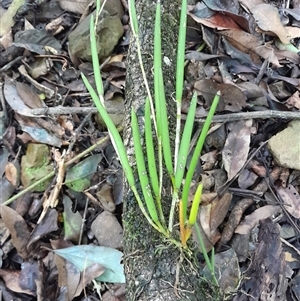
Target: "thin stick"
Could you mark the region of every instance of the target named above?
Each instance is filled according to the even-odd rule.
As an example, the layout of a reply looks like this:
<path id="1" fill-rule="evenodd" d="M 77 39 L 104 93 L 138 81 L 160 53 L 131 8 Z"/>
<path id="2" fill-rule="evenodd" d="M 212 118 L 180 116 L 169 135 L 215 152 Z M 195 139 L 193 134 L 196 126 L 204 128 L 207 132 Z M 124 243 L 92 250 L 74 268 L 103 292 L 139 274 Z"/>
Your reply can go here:
<path id="1" fill-rule="evenodd" d="M 279 111 L 271 110 L 266 110 L 268 111 L 247 112 L 233 113 L 222 115 L 217 115 L 213 117 L 212 122 L 216 123 L 219 122 L 227 122 L 243 120 L 248 119 L 268 119 L 272 118 L 276 119 L 280 118 L 285 119 L 300 119 L 300 112 Z M 205 118 L 196 118 L 196 122 L 203 123 L 205 122 Z"/>

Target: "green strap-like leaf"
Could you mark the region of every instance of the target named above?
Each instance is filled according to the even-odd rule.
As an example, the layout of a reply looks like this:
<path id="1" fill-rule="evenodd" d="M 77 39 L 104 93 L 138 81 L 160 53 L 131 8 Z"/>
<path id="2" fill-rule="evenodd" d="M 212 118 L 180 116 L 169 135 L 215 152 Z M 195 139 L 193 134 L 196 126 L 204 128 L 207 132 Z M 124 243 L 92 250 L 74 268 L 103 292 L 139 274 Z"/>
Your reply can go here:
<path id="1" fill-rule="evenodd" d="M 186 34 L 187 12 L 187 0 L 182 0 L 181 5 L 180 27 L 179 29 L 178 48 L 177 53 L 176 80 L 176 101 L 181 101 L 182 94 L 183 90 L 184 68 L 185 46 L 186 38 Z"/>
<path id="2" fill-rule="evenodd" d="M 167 170 L 170 176 L 174 175 L 172 160 L 171 148 L 170 144 L 168 116 L 166 106 L 166 100 L 165 95 L 164 82 L 162 70 L 161 41 L 161 5 L 159 0 L 158 0 L 156 8 L 155 26 L 154 43 L 154 83 L 155 103 L 156 117 L 158 136 L 161 137 L 163 154 Z"/>
<path id="3" fill-rule="evenodd" d="M 219 90 L 213 100 L 212 104 L 207 117 L 204 124 L 200 135 L 195 148 L 187 173 L 183 190 L 182 197 L 183 207 L 184 219 L 186 222 L 186 216 L 188 200 L 188 196 L 193 175 L 202 150 L 210 125 L 218 104 L 220 97 L 220 93 Z"/>
<path id="4" fill-rule="evenodd" d="M 104 94 L 103 84 L 100 70 L 100 66 L 99 62 L 97 46 L 96 39 L 96 35 L 94 27 L 94 19 L 93 15 L 91 15 L 90 24 L 90 36 L 91 46 L 92 60 L 94 75 L 97 91 L 99 96 Z M 103 102 L 102 105 L 104 105 Z"/>
<path id="5" fill-rule="evenodd" d="M 151 120 L 150 105 L 148 97 L 146 100 L 145 107 L 145 135 L 146 147 L 148 166 L 149 173 L 151 181 L 152 188 L 155 196 L 156 198 L 159 197 L 159 183 L 157 171 L 156 162 L 154 151 L 153 139 L 152 126 Z"/>
<path id="6" fill-rule="evenodd" d="M 153 198 L 151 188 L 149 183 L 148 174 L 146 169 L 143 150 L 142 151 L 141 139 L 139 131 L 139 125 L 138 127 L 137 117 L 133 109 L 131 115 L 132 119 L 132 129 L 134 146 L 137 168 L 140 182 L 147 208 L 152 219 L 155 223 L 159 222 L 156 207 Z"/>
<path id="7" fill-rule="evenodd" d="M 192 226 L 196 223 L 197 216 L 199 207 L 201 200 L 203 186 L 202 183 L 200 183 L 197 188 L 196 192 L 194 196 L 192 205 L 189 218 L 189 225 Z"/>
<path id="8" fill-rule="evenodd" d="M 136 38 L 138 35 L 138 27 L 137 16 L 135 6 L 135 1 L 133 0 L 128 0 L 128 7 L 130 19 L 131 28 L 133 32 L 133 34 Z"/>
<path id="9" fill-rule="evenodd" d="M 188 153 L 189 148 L 193 129 L 196 109 L 197 99 L 197 93 L 195 92 L 192 98 L 190 105 L 189 110 L 185 124 L 181 140 L 180 145 L 177 164 L 176 163 L 175 182 L 175 186 L 178 191 L 180 187 L 182 182 L 182 181 L 186 165 Z"/>
<path id="10" fill-rule="evenodd" d="M 126 150 L 121 137 L 116 127 L 110 117 L 101 103 L 100 100 L 95 91 L 87 79 L 84 74 L 81 74 L 85 85 L 89 92 L 99 112 L 109 131 L 116 151 L 120 160 L 125 173 L 125 175 L 130 186 L 135 186 L 135 182 L 131 166 L 130 166 L 127 155 Z"/>

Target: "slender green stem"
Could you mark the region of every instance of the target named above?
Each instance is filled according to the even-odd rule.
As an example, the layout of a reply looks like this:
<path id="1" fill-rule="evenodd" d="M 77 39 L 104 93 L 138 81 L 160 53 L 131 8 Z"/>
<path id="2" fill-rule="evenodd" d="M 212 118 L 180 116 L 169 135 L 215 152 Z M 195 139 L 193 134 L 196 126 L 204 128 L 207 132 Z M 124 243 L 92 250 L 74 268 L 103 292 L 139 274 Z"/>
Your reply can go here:
<path id="1" fill-rule="evenodd" d="M 214 266 L 211 264 L 214 263 L 214 259 L 213 258 L 212 263 L 209 258 L 204 244 L 200 230 L 198 223 L 195 223 L 195 227 L 198 239 L 200 246 L 201 251 L 204 257 L 207 267 L 211 273 L 212 280 L 214 284 L 214 285 L 219 286 L 219 285 L 214 272 Z"/>
<path id="2" fill-rule="evenodd" d="M 172 201 L 169 215 L 169 219 L 168 230 L 171 232 L 173 228 L 174 218 L 175 209 L 176 205 L 179 201 L 178 192 L 175 186 L 173 186 L 172 199 Z"/>
<path id="3" fill-rule="evenodd" d="M 128 6 L 130 18 L 130 22 L 133 36 L 134 36 L 137 49 L 137 53 L 141 70 L 143 78 L 144 83 L 150 103 L 151 111 L 153 118 L 153 122 L 155 130 L 156 136 L 158 136 L 157 131 L 157 125 L 155 117 L 155 112 L 153 99 L 150 90 L 146 74 L 143 63 L 141 52 L 141 47 L 139 39 L 139 33 L 138 35 L 139 30 L 138 27 L 137 16 L 135 6 L 135 1 L 133 0 L 128 0 Z"/>

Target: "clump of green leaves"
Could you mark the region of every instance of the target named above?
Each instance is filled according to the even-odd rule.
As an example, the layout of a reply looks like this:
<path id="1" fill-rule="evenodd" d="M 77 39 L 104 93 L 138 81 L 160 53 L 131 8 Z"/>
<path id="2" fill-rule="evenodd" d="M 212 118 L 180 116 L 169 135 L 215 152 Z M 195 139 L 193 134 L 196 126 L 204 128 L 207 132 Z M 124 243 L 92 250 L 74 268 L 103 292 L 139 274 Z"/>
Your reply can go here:
<path id="1" fill-rule="evenodd" d="M 106 111 L 104 103 L 104 93 L 96 45 L 94 17 L 91 18 L 90 31 L 93 66 L 97 92 L 92 87 L 84 75 L 82 74 L 83 80 L 95 104 L 107 127 L 113 144 L 123 167 L 127 180 L 143 214 L 151 225 L 165 236 L 170 237 L 172 233 L 176 204 L 179 204 L 179 213 L 181 245 L 185 247 L 193 226 L 196 222 L 196 218 L 200 203 L 202 190 L 202 185 L 200 184 L 195 194 L 191 209 L 188 215 L 188 197 L 192 179 L 203 145 L 220 97 L 219 93 L 215 96 L 201 133 L 199 137 L 186 175 L 185 171 L 195 118 L 197 94 L 194 93 L 183 131 L 181 135 L 181 102 L 183 90 L 185 42 L 186 36 L 187 0 L 182 0 L 180 26 L 178 42 L 176 76 L 176 94 L 177 112 L 175 149 L 172 151 L 169 134 L 168 116 L 162 68 L 161 25 L 161 1 L 157 0 L 155 24 L 154 45 L 154 100 L 151 94 L 143 64 L 139 39 L 139 31 L 134 0 L 128 1 L 132 33 L 135 39 L 141 69 L 147 94 L 145 101 L 145 117 L 144 131 L 147 160 L 146 164 L 141 143 L 141 135 L 136 114 L 133 108 L 131 114 L 133 139 L 138 178 L 142 191 L 142 196 L 138 193 L 134 177 L 121 136 Z M 163 166 L 165 166 L 172 184 L 172 203 L 168 223 L 166 223 L 162 208 L 162 188 Z M 100 1 L 97 0 L 97 17 L 100 12 Z M 157 154 L 154 147 L 155 142 L 157 146 Z"/>

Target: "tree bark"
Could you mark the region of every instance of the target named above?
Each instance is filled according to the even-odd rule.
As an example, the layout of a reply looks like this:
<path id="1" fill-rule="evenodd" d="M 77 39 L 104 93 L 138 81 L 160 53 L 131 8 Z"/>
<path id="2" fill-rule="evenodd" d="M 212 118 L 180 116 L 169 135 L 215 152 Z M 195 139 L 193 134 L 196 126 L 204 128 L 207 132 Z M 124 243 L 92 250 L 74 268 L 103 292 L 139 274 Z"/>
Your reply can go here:
<path id="1" fill-rule="evenodd" d="M 124 187 L 124 215 L 123 219 L 125 236 L 124 241 L 124 263 L 126 278 L 126 301 L 138 301 L 169 301 L 183 300 L 200 301 L 211 300 L 208 291 L 203 290 L 200 278 L 195 258 L 189 258 L 180 262 L 180 250 L 166 240 L 149 225 L 142 214 L 134 197 L 126 182 Z M 163 0 L 162 5 L 162 36 L 163 58 L 167 58 L 163 64 L 163 69 L 169 116 L 170 137 L 174 147 L 175 124 L 176 106 L 175 108 L 174 94 L 176 58 L 179 10 L 178 1 L 170 0 Z M 133 145 L 131 130 L 130 114 L 132 106 L 137 113 L 140 126 L 143 127 L 144 104 L 147 96 L 137 55 L 135 42 L 132 37 L 127 62 L 126 96 L 124 142 L 133 167 L 135 169 Z M 148 0 L 136 0 L 136 6 L 144 66 L 150 86 L 153 88 L 153 37 L 156 3 Z M 163 184 L 163 189 L 165 194 L 163 207 L 166 211 L 165 217 L 167 221 L 171 201 L 170 184 L 167 179 Z"/>

